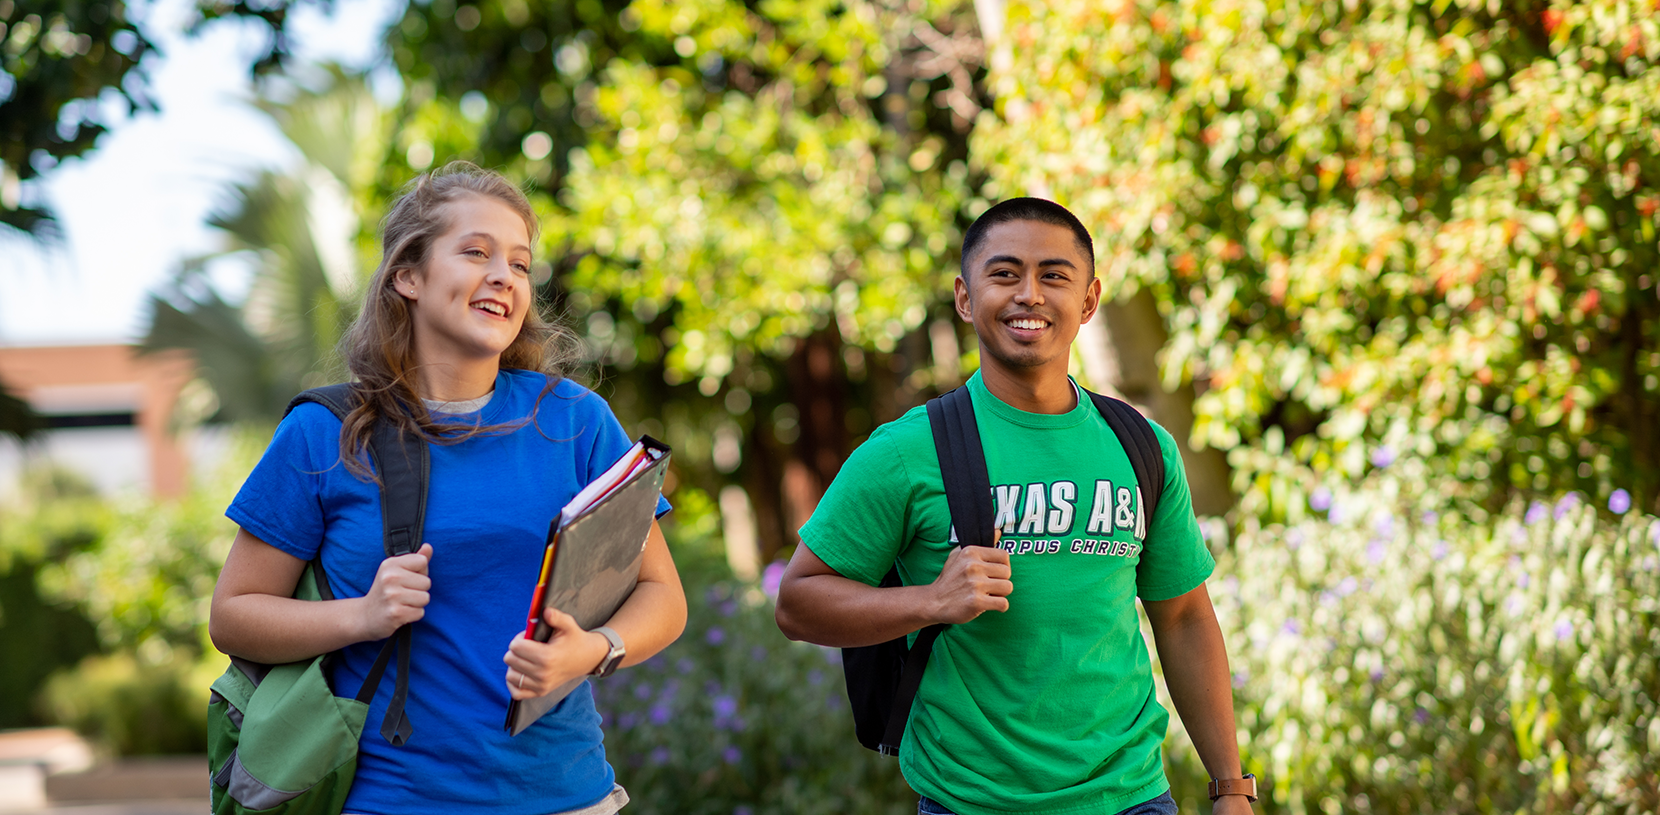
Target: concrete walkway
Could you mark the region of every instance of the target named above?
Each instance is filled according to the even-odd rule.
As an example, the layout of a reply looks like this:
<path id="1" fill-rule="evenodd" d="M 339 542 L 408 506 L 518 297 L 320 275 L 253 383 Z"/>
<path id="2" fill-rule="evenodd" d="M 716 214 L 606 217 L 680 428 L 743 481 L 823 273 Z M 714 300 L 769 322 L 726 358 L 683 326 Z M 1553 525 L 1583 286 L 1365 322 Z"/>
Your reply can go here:
<path id="1" fill-rule="evenodd" d="M 71 731 L 60 727 L 0 732 L 0 815 L 31 815 L 35 813 L 54 813 L 60 815 L 203 815 L 209 811 L 207 761 L 205 756 L 152 757 L 98 762 L 89 746 Z"/>

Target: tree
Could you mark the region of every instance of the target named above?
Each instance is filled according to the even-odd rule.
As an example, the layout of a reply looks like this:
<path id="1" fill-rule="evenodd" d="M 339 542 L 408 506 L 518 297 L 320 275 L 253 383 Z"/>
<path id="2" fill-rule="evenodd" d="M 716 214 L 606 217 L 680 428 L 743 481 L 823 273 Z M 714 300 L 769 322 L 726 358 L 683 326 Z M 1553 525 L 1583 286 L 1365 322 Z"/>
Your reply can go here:
<path id="1" fill-rule="evenodd" d="M 613 58 L 582 112 L 591 117 L 590 143 L 574 155 L 560 200 L 570 212 L 554 229 L 582 255 L 563 283 L 587 304 L 606 305 L 626 329 L 624 357 L 660 363 L 669 386 L 695 384 L 716 425 L 737 425 L 748 461 L 744 482 L 759 513 L 764 557 L 787 545 L 861 432 L 910 405 L 894 402 L 936 385 L 926 334 L 931 314 L 951 321 L 947 304 L 962 213 L 972 190 L 966 164 L 966 132 L 978 108 L 979 43 L 970 8 L 962 3 L 925 3 L 896 8 L 874 3 L 786 2 L 753 6 L 721 0 L 674 4 L 638 0 L 623 20 L 642 35 L 671 42 L 679 59 L 663 66 Z M 888 416 L 853 415 L 851 404 L 881 404 L 886 391 Z M 949 360 L 942 368 L 958 371 L 956 332 L 947 321 Z M 905 360 L 920 376 L 895 377 L 892 362 L 905 349 Z"/>
<path id="2" fill-rule="evenodd" d="M 1656 284 L 1660 111 L 1660 14 L 1650 2 L 1492 3 L 1477 0 L 1353 3 L 1186 0 L 1013 6 L 1008 13 L 1008 68 L 995 73 L 997 113 L 976 130 L 974 151 L 999 193 L 1046 189 L 1097 226 L 1108 288 L 1151 290 L 1170 337 L 1161 365 L 1165 389 L 1197 387 L 1195 441 L 1227 451 L 1251 517 L 1294 517 L 1380 467 L 1406 468 L 1432 504 L 1449 500 L 1479 513 L 1496 509 L 1517 491 L 1577 490 L 1602 500 L 1623 488 L 1652 510 L 1660 504 L 1660 312 Z"/>
<path id="3" fill-rule="evenodd" d="M 220 403 L 220 419 L 276 421 L 295 392 L 342 377 L 335 346 L 356 314 L 359 286 L 365 276 L 360 258 L 376 249 L 361 226 L 377 204 L 368 193 L 382 165 L 387 118 L 360 79 L 329 70 L 317 90 L 298 85 L 274 86 L 260 103 L 303 156 L 299 166 L 283 171 L 262 171 L 253 181 L 235 186 L 229 208 L 209 221 L 228 236 L 226 254 L 244 252 L 254 258 L 254 279 L 247 299 L 239 305 L 228 304 L 205 277 L 203 259 L 187 264 L 168 289 L 151 297 L 151 325 L 141 346 L 148 352 L 177 347 L 192 351 Z"/>
<path id="4" fill-rule="evenodd" d="M 44 207 L 23 202 L 20 185 L 56 165 L 60 160 L 88 152 L 108 126 L 100 111 L 111 101 L 119 101 L 129 110 L 155 108 L 144 94 L 142 74 L 133 71 L 152 46 L 127 18 L 127 5 L 119 0 L 72 2 L 65 0 L 0 0 L 0 147 L 0 223 L 36 237 L 54 236 L 52 216 Z"/>

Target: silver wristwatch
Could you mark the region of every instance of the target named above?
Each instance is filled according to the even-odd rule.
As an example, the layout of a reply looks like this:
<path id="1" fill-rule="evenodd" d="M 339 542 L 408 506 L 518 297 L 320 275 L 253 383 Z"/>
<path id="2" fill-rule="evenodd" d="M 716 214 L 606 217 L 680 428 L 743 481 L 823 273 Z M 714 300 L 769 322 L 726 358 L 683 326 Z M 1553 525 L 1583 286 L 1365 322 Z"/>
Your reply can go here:
<path id="1" fill-rule="evenodd" d="M 602 626 L 591 630 L 596 633 L 600 633 L 609 642 L 610 650 L 590 675 L 598 677 L 607 677 L 614 673 L 626 655 L 626 649 L 623 641 L 619 634 L 609 627 Z"/>

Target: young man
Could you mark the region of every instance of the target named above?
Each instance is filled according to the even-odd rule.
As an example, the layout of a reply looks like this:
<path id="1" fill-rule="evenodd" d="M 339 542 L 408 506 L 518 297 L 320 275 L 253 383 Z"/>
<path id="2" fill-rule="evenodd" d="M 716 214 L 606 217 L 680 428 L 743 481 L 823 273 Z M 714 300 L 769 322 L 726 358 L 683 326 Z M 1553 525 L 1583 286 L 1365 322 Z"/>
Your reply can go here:
<path id="1" fill-rule="evenodd" d="M 879 429 L 852 454 L 805 527 L 780 589 L 776 620 L 789 637 L 829 646 L 864 646 L 886 641 L 937 623 L 953 623 L 935 642 L 898 756 L 906 779 L 922 796 L 918 813 L 976 815 L 1019 813 L 1176 813 L 1160 758 L 1168 715 L 1158 703 L 1135 608 L 1138 595 L 1147 609 L 1172 697 L 1207 770 L 1215 780 L 1241 780 L 1226 650 L 1204 583 L 1214 565 L 1198 530 L 1177 448 L 1168 433 L 1155 425 L 1167 471 L 1164 485 L 1140 485 L 1113 431 L 1068 375 L 1069 351 L 1080 325 L 1094 316 L 1100 296 L 1089 232 L 1070 212 L 1053 202 L 1026 198 L 1001 202 L 982 215 L 965 234 L 961 275 L 955 281 L 956 311 L 978 334 L 982 368 L 968 382 L 994 494 L 1000 547 L 956 547 L 929 423 L 922 407 Z M 1217 815 L 1251 812 L 1247 796 L 1225 793 L 1215 803 Z M 1161 489 L 1156 518 L 1140 517 L 1140 490 Z M 896 561 L 905 586 L 875 587 Z"/>

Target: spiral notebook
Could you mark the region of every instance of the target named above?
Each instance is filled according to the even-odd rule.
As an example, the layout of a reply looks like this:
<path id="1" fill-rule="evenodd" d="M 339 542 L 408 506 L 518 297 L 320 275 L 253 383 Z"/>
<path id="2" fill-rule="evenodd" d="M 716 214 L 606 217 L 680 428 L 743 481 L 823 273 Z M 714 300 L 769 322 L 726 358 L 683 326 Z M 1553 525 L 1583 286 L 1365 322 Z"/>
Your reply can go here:
<path id="1" fill-rule="evenodd" d="M 550 525 L 542 567 L 527 617 L 527 636 L 546 643 L 554 630 L 543 621 L 543 611 L 550 605 L 572 616 L 582 628 L 590 630 L 606 623 L 631 594 L 636 584 L 645 545 L 655 514 L 671 451 L 667 445 L 644 435 L 627 453 L 573 498 Z M 505 728 L 515 736 L 556 706 L 587 677 L 579 677 L 543 696 L 510 703 Z"/>

